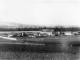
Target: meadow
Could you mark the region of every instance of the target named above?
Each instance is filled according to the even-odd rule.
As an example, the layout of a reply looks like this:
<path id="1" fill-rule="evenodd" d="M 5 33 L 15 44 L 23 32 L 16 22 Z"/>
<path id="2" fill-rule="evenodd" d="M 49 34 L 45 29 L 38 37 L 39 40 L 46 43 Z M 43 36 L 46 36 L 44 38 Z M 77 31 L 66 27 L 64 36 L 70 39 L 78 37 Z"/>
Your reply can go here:
<path id="1" fill-rule="evenodd" d="M 40 42 L 47 42 L 48 45 L 48 42 L 60 42 L 60 44 L 53 44 L 46 47 L 47 46 L 34 46 L 36 45 L 32 46 L 34 45 L 19 44 L 12 44 L 14 42 L 6 39 L 4 39 L 0 38 L 0 60 L 80 60 L 80 43 L 77 44 L 77 43 L 71 47 L 67 48 L 69 47 L 65 45 L 69 43 L 69 42 L 73 43 L 71 42 L 76 42 L 76 41 L 80 42 L 80 36 L 60 36 L 58 37 L 49 37 L 42 39 L 44 38 L 40 39 L 41 38 L 35 39 L 37 38 L 31 39 L 27 39 L 27 41 L 34 41 L 32 40 L 37 41 L 38 40 Z M 8 44 L 9 42 L 10 44 Z"/>
<path id="2" fill-rule="evenodd" d="M 60 52 L 56 51 L 57 52 L 52 51 L 54 52 L 47 51 L 47 52 L 33 51 L 33 49 L 30 51 L 28 51 L 29 47 L 25 46 L 15 45 L 0 45 L 0 60 L 79 60 L 79 52 L 76 54 L 68 53 L 64 52 Z M 37 49 L 37 48 L 36 47 L 36 49 Z M 44 51 L 45 51 L 45 50 L 44 49 Z"/>

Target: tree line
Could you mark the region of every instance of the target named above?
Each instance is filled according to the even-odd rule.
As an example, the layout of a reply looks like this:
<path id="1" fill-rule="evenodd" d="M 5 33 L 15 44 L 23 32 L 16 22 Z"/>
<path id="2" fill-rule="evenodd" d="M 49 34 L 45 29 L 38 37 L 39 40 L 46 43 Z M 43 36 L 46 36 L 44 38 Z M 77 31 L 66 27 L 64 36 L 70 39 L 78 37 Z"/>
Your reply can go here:
<path id="1" fill-rule="evenodd" d="M 26 28 L 28 27 L 22 28 L 17 27 L 19 28 L 0 28 L 0 31 L 41 31 L 45 29 L 47 30 L 60 31 L 80 31 L 80 27 L 61 27 L 63 26 L 59 27 L 61 26 L 58 26 L 54 27 L 45 27 L 33 28 Z"/>

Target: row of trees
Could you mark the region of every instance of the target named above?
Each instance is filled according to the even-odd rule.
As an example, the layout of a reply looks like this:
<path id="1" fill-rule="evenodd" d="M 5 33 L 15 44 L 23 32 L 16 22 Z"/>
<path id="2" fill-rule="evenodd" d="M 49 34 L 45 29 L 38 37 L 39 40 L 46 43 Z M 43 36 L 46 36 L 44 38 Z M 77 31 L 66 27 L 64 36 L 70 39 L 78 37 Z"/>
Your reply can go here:
<path id="1" fill-rule="evenodd" d="M 78 27 L 67 27 L 58 26 L 54 27 L 45 27 L 33 28 L 26 28 L 28 27 L 22 28 L 0 28 L 0 31 L 40 31 L 44 29 L 52 30 L 57 31 L 80 31 L 80 28 Z"/>

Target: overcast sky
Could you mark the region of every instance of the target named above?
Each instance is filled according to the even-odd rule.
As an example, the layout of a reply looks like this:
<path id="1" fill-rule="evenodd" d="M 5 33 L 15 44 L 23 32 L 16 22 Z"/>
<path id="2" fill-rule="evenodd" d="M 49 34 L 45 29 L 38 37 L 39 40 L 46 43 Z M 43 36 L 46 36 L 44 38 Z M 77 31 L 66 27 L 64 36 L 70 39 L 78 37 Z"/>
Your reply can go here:
<path id="1" fill-rule="evenodd" d="M 75 25 L 80 26 L 80 1 L 78 0 L 0 0 L 0 22 L 15 22 L 24 24 L 37 25 L 44 25 L 48 26 L 61 25 Z"/>

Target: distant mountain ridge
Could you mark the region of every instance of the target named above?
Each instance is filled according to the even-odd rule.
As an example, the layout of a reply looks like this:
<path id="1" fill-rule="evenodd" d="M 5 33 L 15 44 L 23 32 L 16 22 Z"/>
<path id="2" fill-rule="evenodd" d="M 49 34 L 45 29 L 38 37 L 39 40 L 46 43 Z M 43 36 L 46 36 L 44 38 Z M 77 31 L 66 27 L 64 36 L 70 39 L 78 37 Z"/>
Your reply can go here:
<path id="1" fill-rule="evenodd" d="M 77 26 L 60 26 L 60 25 L 58 25 L 57 26 L 55 25 L 55 26 L 28 25 L 28 24 L 21 24 L 21 23 L 16 23 L 16 22 L 0 22 L 0 28 L 41 28 L 41 27 L 54 28 L 54 27 L 57 27 L 60 28 L 63 27 L 63 28 L 68 28 L 68 27 L 77 27 L 78 28 Z M 80 28 L 80 27 L 79 28 Z"/>
<path id="2" fill-rule="evenodd" d="M 48 30 L 61 31 L 80 31 L 80 27 L 74 26 L 66 26 L 68 27 L 64 26 L 59 26 L 61 25 L 53 26 L 44 26 L 34 25 L 30 25 L 18 23 L 10 22 L 12 23 L 8 22 L 0 22 L 0 31 L 42 31 L 43 29 L 46 30 L 47 29 Z"/>
<path id="3" fill-rule="evenodd" d="M 39 26 L 35 25 L 30 25 L 18 23 L 16 23 L 10 22 L 12 23 L 8 22 L 0 22 L 0 28 L 26 28 L 24 27 L 29 28 L 36 28 L 43 27 L 45 26 L 41 26 L 37 25 Z"/>

